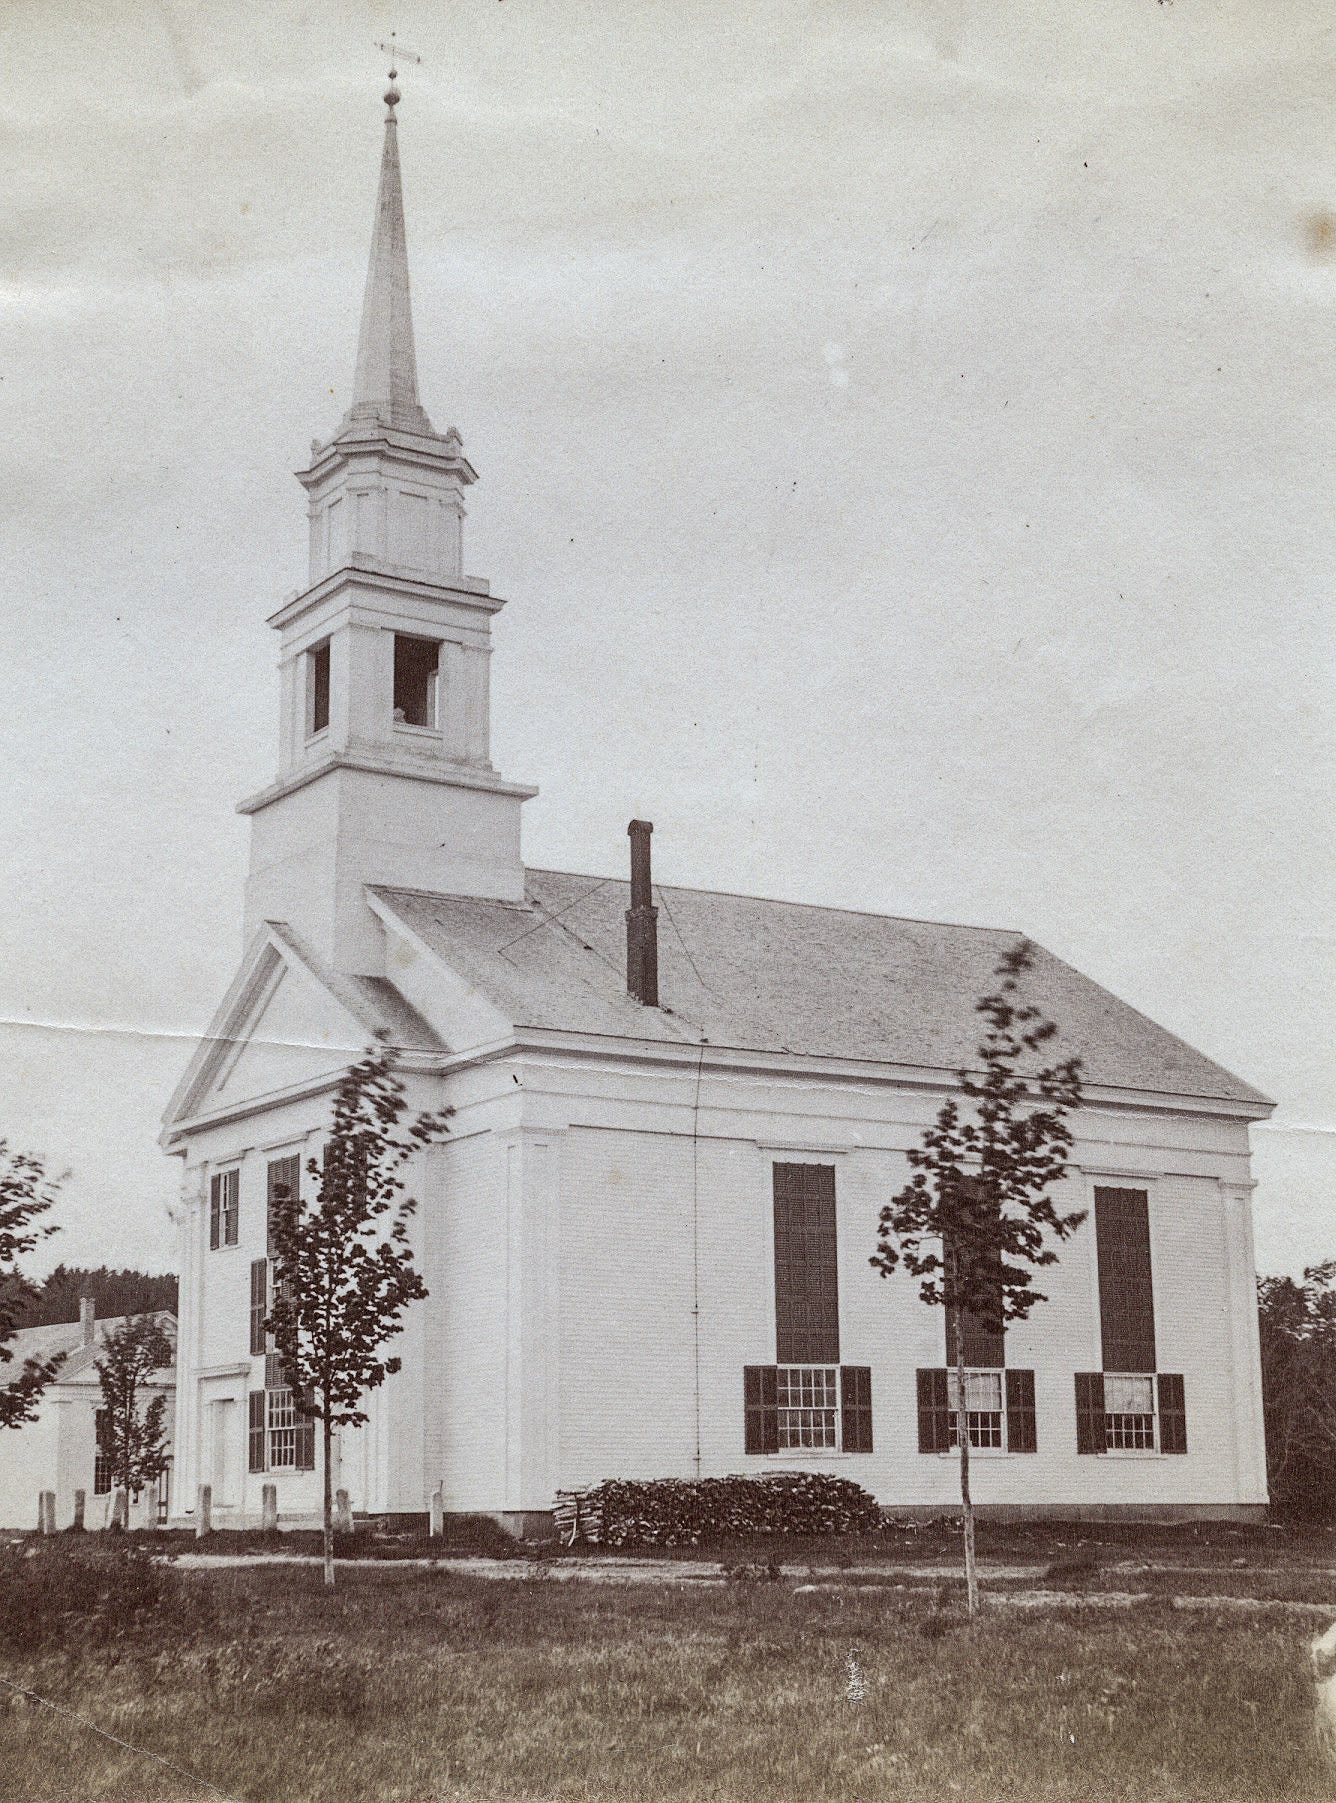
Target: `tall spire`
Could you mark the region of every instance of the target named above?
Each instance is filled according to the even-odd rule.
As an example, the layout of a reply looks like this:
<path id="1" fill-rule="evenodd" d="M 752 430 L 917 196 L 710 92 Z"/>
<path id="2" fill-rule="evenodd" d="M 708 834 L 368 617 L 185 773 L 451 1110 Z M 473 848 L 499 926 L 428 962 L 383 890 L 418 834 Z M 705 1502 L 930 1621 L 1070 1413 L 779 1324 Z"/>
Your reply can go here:
<path id="1" fill-rule="evenodd" d="M 417 434 L 436 435 L 419 400 L 395 108 L 400 98 L 392 68 L 389 87 L 385 94 L 386 112 L 383 153 L 368 275 L 364 298 L 352 403 L 341 426 L 339 436 L 371 424 Z"/>

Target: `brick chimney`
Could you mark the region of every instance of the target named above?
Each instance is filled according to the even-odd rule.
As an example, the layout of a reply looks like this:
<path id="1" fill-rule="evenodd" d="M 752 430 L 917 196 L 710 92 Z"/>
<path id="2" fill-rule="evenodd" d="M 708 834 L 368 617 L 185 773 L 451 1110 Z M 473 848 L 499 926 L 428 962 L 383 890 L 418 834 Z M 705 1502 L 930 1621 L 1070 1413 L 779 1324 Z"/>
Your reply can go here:
<path id="1" fill-rule="evenodd" d="M 652 904 L 651 857 L 652 822 L 632 819 L 627 828 L 631 844 L 631 905 L 627 913 L 627 988 L 630 995 L 646 1006 L 658 1007 L 658 986 L 657 910 Z"/>
<path id="2" fill-rule="evenodd" d="M 91 1346 L 94 1342 L 96 1309 L 95 1298 L 83 1295 L 80 1299 L 80 1321 L 82 1332 L 82 1341 L 85 1346 Z"/>

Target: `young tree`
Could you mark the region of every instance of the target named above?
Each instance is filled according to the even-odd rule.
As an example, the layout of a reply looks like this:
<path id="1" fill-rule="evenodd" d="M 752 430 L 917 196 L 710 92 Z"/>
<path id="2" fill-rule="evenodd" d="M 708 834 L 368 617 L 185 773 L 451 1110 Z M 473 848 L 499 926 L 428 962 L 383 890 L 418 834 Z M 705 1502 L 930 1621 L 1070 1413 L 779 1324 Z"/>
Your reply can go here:
<path id="1" fill-rule="evenodd" d="M 154 1315 L 144 1314 L 128 1319 L 104 1341 L 103 1356 L 94 1363 L 100 1379 L 103 1404 L 99 1419 L 98 1446 L 109 1467 L 114 1491 L 125 1496 L 127 1519 L 129 1502 L 158 1480 L 169 1462 L 164 1427 L 166 1397 L 160 1393 L 143 1403 L 142 1390 L 154 1372 L 168 1368 L 175 1358 L 172 1342 Z"/>
<path id="2" fill-rule="evenodd" d="M 38 1158 L 13 1150 L 6 1141 L 0 1140 L 0 1372 L 15 1356 L 9 1345 L 38 1293 L 38 1286 L 21 1272 L 19 1261 L 33 1251 L 40 1241 L 59 1229 L 40 1218 L 52 1208 L 58 1187 Z M 27 1357 L 17 1374 L 0 1383 L 0 1427 L 18 1427 L 35 1416 L 43 1391 L 57 1373 L 62 1357 L 48 1358 Z"/>
<path id="3" fill-rule="evenodd" d="M 333 1542 L 332 1443 L 334 1428 L 365 1422 L 365 1395 L 399 1369 L 400 1358 L 383 1354 L 405 1307 L 428 1293 L 413 1263 L 407 1228 L 416 1206 L 398 1175 L 409 1156 L 444 1134 L 451 1110 L 420 1114 L 402 1126 L 406 1092 L 385 1046 L 375 1046 L 346 1073 L 337 1090 L 332 1125 L 321 1160 L 307 1164 L 315 1191 L 309 1206 L 300 1196 L 276 1203 L 271 1227 L 275 1266 L 274 1301 L 267 1321 L 298 1413 L 321 1420 L 323 1432 L 323 1528 L 325 1585 L 334 1584 Z"/>
<path id="4" fill-rule="evenodd" d="M 1023 941 L 1004 955 L 995 972 L 999 985 L 975 1004 L 988 1025 L 977 1051 L 981 1070 L 961 1069 L 956 1075 L 967 1109 L 953 1096 L 943 1103 L 919 1145 L 907 1154 L 914 1176 L 881 1212 L 873 1266 L 887 1278 L 901 1266 L 919 1280 L 922 1301 L 946 1309 L 949 1365 L 954 1367 L 954 1437 L 959 1453 L 968 1611 L 972 1618 L 979 1608 L 974 1513 L 971 1495 L 965 1344 L 967 1318 L 984 1332 L 1000 1336 L 1007 1321 L 1026 1319 L 1044 1296 L 1033 1287 L 1033 1271 L 1057 1260 L 1051 1240 L 1065 1240 L 1084 1220 L 1084 1211 L 1059 1214 L 1048 1192 L 1064 1175 L 1073 1138 L 1066 1119 L 1082 1100 L 1079 1058 L 1043 1065 L 1038 1055 L 1059 1029 L 1021 995 L 1022 980 L 1034 965 L 1034 947 Z"/>

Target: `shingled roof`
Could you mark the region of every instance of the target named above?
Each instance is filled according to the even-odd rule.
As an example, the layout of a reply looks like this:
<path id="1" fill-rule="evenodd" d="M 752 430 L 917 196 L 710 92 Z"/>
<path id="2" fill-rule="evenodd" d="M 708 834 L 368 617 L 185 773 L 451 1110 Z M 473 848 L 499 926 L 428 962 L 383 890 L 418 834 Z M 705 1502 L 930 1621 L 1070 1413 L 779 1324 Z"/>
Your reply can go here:
<path id="1" fill-rule="evenodd" d="M 1018 932 L 957 926 L 657 884 L 661 1008 L 646 1008 L 625 993 L 625 939 L 629 884 L 615 879 L 530 869 L 524 905 L 376 888 L 383 905 L 517 1026 L 542 1029 L 720 1047 L 951 1071 L 974 1062 L 980 1027 L 974 1003 L 988 986 L 1001 954 L 1022 939 Z M 1062 1029 L 1057 1045 L 1082 1056 L 1090 1085 L 1265 1106 L 1268 1098 L 1040 947 L 1029 990 Z"/>

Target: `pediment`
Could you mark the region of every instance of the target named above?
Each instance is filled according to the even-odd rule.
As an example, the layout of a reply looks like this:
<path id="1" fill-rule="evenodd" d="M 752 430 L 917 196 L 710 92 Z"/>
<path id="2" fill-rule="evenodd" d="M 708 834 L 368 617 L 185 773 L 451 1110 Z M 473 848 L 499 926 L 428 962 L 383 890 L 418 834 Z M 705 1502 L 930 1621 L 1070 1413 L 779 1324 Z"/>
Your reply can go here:
<path id="1" fill-rule="evenodd" d="M 340 1073 L 386 1025 L 363 1008 L 352 1008 L 325 980 L 284 929 L 269 925 L 254 943 L 165 1114 L 164 1139 L 171 1139 L 184 1122 L 280 1097 Z"/>

